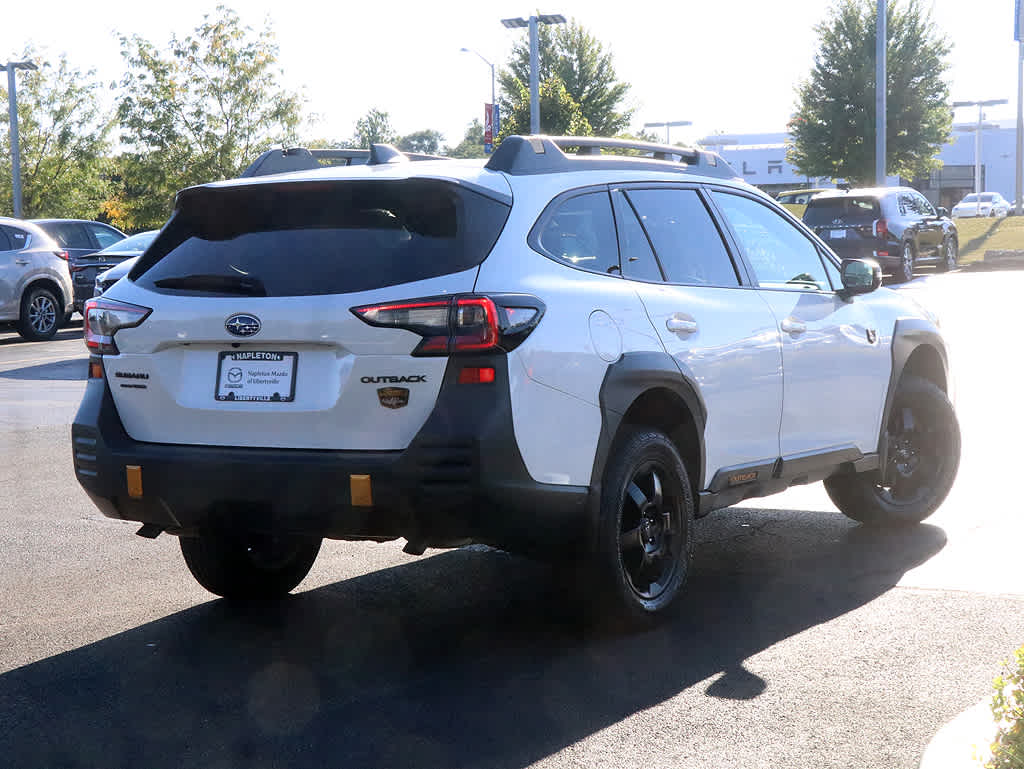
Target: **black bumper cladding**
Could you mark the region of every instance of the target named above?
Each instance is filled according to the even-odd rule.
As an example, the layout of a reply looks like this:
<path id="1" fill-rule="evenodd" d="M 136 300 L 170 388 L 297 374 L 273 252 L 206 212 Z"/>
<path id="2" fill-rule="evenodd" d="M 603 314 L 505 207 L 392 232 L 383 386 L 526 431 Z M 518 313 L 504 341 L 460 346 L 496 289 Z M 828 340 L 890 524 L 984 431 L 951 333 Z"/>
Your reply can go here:
<path id="1" fill-rule="evenodd" d="M 137 442 L 125 432 L 105 380 L 91 379 L 72 428 L 73 456 L 77 479 L 102 512 L 109 517 L 155 525 L 172 533 L 221 526 L 303 533 L 342 539 L 391 539 L 403 537 L 427 547 L 479 542 L 521 551 L 541 550 L 580 541 L 586 529 L 587 487 L 542 484 L 530 479 L 514 439 L 505 356 L 452 359 L 433 413 L 405 451 L 369 452 L 169 445 Z M 462 366 L 494 366 L 495 383 L 461 385 L 456 382 Z M 351 476 L 369 476 L 372 504 L 367 505 Z M 128 467 L 136 468 L 142 489 L 129 494 Z"/>

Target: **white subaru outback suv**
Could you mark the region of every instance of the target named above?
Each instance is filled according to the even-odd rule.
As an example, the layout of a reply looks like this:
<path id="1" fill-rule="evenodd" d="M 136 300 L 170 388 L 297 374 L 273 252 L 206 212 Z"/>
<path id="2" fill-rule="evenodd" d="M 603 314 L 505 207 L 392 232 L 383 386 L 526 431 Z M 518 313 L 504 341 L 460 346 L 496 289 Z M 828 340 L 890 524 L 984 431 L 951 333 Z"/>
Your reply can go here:
<path id="1" fill-rule="evenodd" d="M 839 261 L 813 233 L 711 154 L 664 146 L 581 138 L 511 137 L 484 164 L 451 160 L 411 162 L 380 145 L 367 165 L 216 183 L 181 191 L 172 217 L 130 274 L 85 308 L 91 377 L 72 432 L 76 477 L 105 515 L 143 523 L 142 536 L 177 535 L 188 567 L 203 587 L 226 597 L 260 598 L 289 592 L 307 575 L 323 539 L 407 541 L 407 553 L 479 542 L 537 556 L 574 554 L 594 604 L 637 619 L 659 613 L 678 595 L 690 568 L 693 518 L 742 500 L 821 480 L 843 513 L 866 524 L 919 523 L 943 502 L 957 471 L 961 439 L 949 398 L 946 347 L 931 316 L 907 297 L 882 287 L 878 264 L 864 260 Z M 646 157 L 601 156 L 603 146 L 631 149 Z"/>

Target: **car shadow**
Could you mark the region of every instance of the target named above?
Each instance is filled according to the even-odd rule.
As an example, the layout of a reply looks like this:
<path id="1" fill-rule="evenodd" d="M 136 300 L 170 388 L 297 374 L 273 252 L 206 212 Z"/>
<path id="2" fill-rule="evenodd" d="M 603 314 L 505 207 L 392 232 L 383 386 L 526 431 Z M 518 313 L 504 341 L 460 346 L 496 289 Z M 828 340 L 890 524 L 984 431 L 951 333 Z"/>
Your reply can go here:
<path id="1" fill-rule="evenodd" d="M 82 324 L 81 321 L 73 321 L 71 324 L 58 331 L 53 338 L 44 342 L 32 342 L 22 339 L 16 332 L 14 326 L 0 326 L 0 333 L 5 333 L 9 334 L 0 339 L 0 347 L 11 345 L 28 345 L 45 344 L 48 342 L 81 339 L 83 334 Z"/>
<path id="2" fill-rule="evenodd" d="M 0 371 L 0 379 L 5 379 L 39 381 L 85 381 L 88 377 L 88 360 L 80 358 L 76 358 L 29 366 L 15 369 Z"/>
<path id="3" fill-rule="evenodd" d="M 648 630 L 596 629 L 578 620 L 573 600 L 547 567 L 497 551 L 469 547 L 371 573 L 254 607 L 213 600 L 105 639 L 0 675 L 0 755 L 7 766 L 149 766 L 378 766 L 447 769 L 460 766 L 523 767 L 717 675 L 704 696 L 742 700 L 757 698 L 771 683 L 744 669 L 745 660 L 786 638 L 863 606 L 891 588 L 903 573 L 939 552 L 946 542 L 942 530 L 926 525 L 886 532 L 860 527 L 835 514 L 736 508 L 697 522 L 700 544 L 686 593 L 676 612 Z"/>

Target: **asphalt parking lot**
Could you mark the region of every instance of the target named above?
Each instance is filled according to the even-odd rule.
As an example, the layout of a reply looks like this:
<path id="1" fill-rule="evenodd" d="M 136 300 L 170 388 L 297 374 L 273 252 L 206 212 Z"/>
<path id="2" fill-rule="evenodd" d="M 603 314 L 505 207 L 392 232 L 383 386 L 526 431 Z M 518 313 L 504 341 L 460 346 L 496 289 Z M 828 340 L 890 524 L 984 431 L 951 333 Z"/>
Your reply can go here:
<path id="1" fill-rule="evenodd" d="M 594 631 L 576 621 L 563 586 L 545 566 L 482 547 L 407 556 L 399 544 L 326 543 L 314 570 L 291 598 L 265 607 L 233 607 L 201 590 L 186 571 L 173 537 L 142 540 L 131 526 L 101 517 L 75 483 L 67 428 L 85 383 L 85 354 L 78 327 L 65 330 L 51 343 L 28 344 L 0 328 L 0 554 L 0 763 L 18 767 L 97 766 L 682 767 L 915 767 L 927 742 L 943 723 L 987 694 L 999 663 L 1024 641 L 1024 573 L 1018 564 L 1024 530 L 1015 486 L 1018 436 L 1024 423 L 1016 407 L 1022 368 L 1011 337 L 1024 271 L 926 276 L 902 289 L 938 311 L 952 348 L 964 452 L 959 479 L 945 505 L 926 524 L 892 534 L 865 529 L 839 516 L 818 484 L 711 515 L 699 523 L 696 565 L 679 611 L 647 632 Z"/>

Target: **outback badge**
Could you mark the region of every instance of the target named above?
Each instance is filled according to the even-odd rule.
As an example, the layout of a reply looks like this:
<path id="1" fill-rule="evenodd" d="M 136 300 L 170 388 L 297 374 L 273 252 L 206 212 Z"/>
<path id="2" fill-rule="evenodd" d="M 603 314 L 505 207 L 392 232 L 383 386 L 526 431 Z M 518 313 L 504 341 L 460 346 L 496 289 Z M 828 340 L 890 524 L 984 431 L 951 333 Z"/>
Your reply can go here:
<path id="1" fill-rule="evenodd" d="M 409 389 L 401 387 L 385 387 L 377 389 L 378 396 L 381 406 L 392 409 L 398 409 L 407 406 L 409 401 Z"/>

